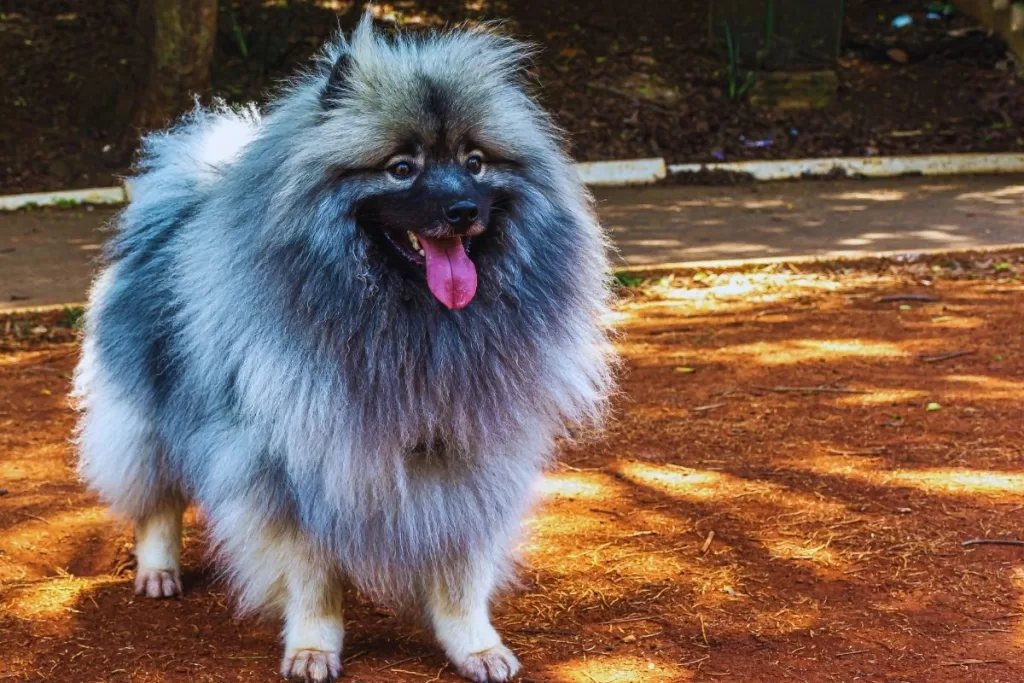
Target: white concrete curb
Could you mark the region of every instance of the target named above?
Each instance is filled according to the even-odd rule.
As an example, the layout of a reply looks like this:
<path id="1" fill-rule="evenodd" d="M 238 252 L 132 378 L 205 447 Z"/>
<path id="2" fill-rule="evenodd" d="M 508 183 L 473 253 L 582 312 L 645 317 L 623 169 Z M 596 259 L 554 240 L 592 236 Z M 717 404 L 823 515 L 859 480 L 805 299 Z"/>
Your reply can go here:
<path id="1" fill-rule="evenodd" d="M 105 187 L 66 191 L 33 193 L 16 195 L 0 196 L 0 210 L 13 210 L 32 205 L 41 206 L 91 204 L 120 204 L 126 202 L 126 190 L 122 187 Z"/>
<path id="2" fill-rule="evenodd" d="M 666 162 L 660 158 L 614 161 L 576 163 L 576 168 L 582 181 L 587 185 L 596 186 L 615 186 L 645 184 L 649 184 L 665 178 L 667 174 Z"/>
<path id="3" fill-rule="evenodd" d="M 667 174 L 666 162 L 661 158 L 577 163 L 576 168 L 584 184 L 595 186 L 617 186 L 643 184 L 649 184 L 665 178 Z M 40 206 L 87 204 L 119 204 L 130 200 L 130 192 L 128 186 L 44 193 L 35 193 L 18 195 L 0 196 L 0 210 L 13 210 L 33 205 Z"/>
<path id="4" fill-rule="evenodd" d="M 807 176 L 825 176 L 838 170 L 850 175 L 880 178 L 910 174 L 935 175 L 1016 173 L 1024 172 L 1024 154 L 1010 153 L 995 154 L 951 154 L 896 157 L 859 158 L 853 157 L 795 160 L 731 162 L 700 164 L 675 164 L 667 166 L 670 174 L 715 171 L 749 174 L 757 181 L 795 179 Z"/>
<path id="5" fill-rule="evenodd" d="M 577 163 L 576 168 L 584 183 L 594 186 L 618 186 L 651 184 L 674 174 L 713 171 L 748 174 L 758 181 L 796 179 L 808 176 L 825 176 L 840 170 L 849 175 L 880 178 L 910 174 L 935 175 L 1024 173 L 1024 154 L 1001 153 L 997 154 L 959 154 L 898 157 L 805 159 L 801 160 L 730 162 L 699 164 L 667 164 L 663 158 L 657 158 Z M 0 211 L 17 209 L 32 205 L 39 206 L 90 204 L 122 204 L 130 198 L 128 188 L 124 186 L 0 196 Z"/>

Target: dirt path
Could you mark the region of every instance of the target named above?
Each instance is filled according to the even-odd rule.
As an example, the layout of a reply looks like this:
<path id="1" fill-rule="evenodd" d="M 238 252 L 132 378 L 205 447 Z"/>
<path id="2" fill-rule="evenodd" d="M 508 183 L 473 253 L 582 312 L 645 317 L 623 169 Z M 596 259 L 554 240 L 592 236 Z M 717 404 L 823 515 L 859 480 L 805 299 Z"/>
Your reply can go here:
<path id="1" fill-rule="evenodd" d="M 617 188 L 598 190 L 599 212 L 618 250 L 617 264 L 627 266 L 722 260 L 852 255 L 883 251 L 918 251 L 930 249 L 965 249 L 1024 242 L 1024 176 L 995 176 L 940 179 L 910 178 L 865 182 L 847 180 L 710 187 Z M 112 209 L 72 209 L 0 213 L 0 310 L 84 301 L 105 234 L 101 228 L 113 215 Z"/>
<path id="2" fill-rule="evenodd" d="M 705 681 L 850 681 L 1019 682 L 1024 666 L 1024 576 L 1020 548 L 959 545 L 967 538 L 1024 538 L 1024 322 L 1024 251 L 988 260 L 938 259 L 905 267 L 874 263 L 844 271 L 773 268 L 742 273 L 696 273 L 660 281 L 626 296 L 617 309 L 626 364 L 616 419 L 599 442 L 568 448 L 541 488 L 543 501 L 530 525 L 522 587 L 497 604 L 497 623 L 526 666 L 523 681 L 559 683 Z M 0 527 L 0 680 L 181 682 L 274 681 L 279 648 L 275 624 L 232 619 L 232 604 L 204 556 L 206 543 L 200 520 L 190 518 L 185 553 L 187 596 L 158 604 L 131 596 L 127 533 L 109 520 L 74 480 L 65 395 L 77 348 L 57 318 L 0 319 Z M 350 596 L 347 672 L 352 681 L 455 681 L 429 640 L 389 614 Z M 880 302 L 877 297 L 908 292 L 934 301 Z M 959 351 L 970 353 L 931 363 L 921 359 Z"/>

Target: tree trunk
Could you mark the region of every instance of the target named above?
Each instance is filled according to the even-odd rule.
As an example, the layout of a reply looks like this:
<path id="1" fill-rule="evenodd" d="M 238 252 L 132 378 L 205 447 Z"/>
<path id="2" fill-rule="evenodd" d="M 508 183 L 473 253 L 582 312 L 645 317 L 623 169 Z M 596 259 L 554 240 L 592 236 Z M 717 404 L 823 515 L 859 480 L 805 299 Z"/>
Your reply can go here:
<path id="1" fill-rule="evenodd" d="M 217 0 L 139 0 L 137 16 L 140 42 L 139 65 L 132 116 L 132 126 L 136 135 L 165 126 L 181 113 L 192 107 L 192 97 L 206 95 L 210 84 L 210 71 L 217 27 Z"/>

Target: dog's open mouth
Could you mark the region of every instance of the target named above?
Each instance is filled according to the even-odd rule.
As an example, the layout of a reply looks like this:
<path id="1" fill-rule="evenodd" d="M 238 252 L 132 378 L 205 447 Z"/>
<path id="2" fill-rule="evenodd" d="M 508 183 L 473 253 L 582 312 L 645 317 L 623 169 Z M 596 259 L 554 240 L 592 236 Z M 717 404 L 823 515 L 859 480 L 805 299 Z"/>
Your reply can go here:
<path id="1" fill-rule="evenodd" d="M 460 309 L 466 307 L 475 295 L 477 287 L 477 275 L 475 266 L 468 254 L 471 238 L 465 237 L 434 238 L 409 232 L 403 234 L 390 231 L 384 233 L 396 251 L 412 263 L 425 267 L 428 287 L 437 299 L 449 309 Z"/>

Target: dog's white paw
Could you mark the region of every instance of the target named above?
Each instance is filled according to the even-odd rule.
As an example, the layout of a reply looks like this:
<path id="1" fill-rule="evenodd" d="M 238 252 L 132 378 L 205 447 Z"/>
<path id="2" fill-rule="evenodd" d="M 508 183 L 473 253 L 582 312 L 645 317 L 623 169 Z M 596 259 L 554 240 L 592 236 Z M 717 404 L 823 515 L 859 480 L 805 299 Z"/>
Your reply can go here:
<path id="1" fill-rule="evenodd" d="M 140 567 L 137 572 L 134 583 L 136 595 L 141 595 L 151 598 L 168 598 L 182 595 L 182 585 L 179 571 L 164 569 L 148 569 Z"/>
<path id="2" fill-rule="evenodd" d="M 300 681 L 306 683 L 326 683 L 341 677 L 343 670 L 340 652 L 306 649 L 296 649 L 287 652 L 281 666 L 281 674 L 286 679 Z"/>
<path id="3" fill-rule="evenodd" d="M 468 655 L 460 661 L 452 662 L 461 676 L 475 683 L 505 683 L 512 680 L 519 670 L 520 665 L 514 654 L 501 643 L 488 649 Z"/>

